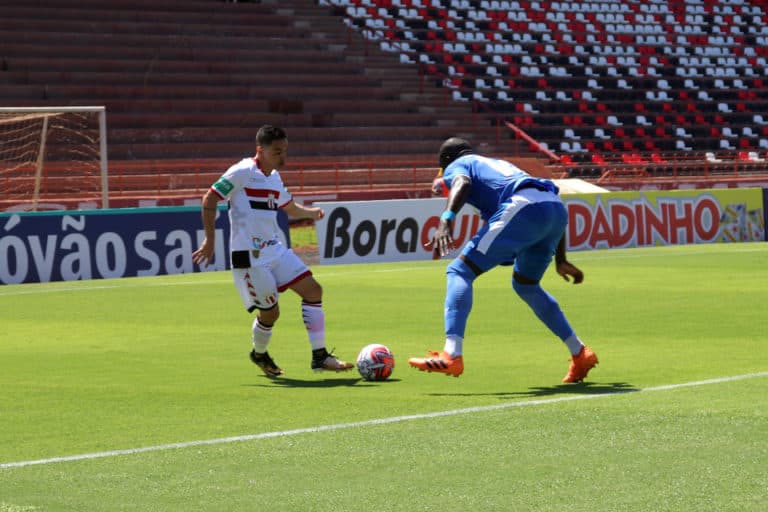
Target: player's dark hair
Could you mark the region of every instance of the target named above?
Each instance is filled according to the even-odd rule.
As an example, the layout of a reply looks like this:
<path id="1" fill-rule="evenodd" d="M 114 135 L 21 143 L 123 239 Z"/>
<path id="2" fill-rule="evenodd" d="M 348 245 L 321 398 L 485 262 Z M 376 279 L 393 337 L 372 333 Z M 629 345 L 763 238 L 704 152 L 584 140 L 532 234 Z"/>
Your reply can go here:
<path id="1" fill-rule="evenodd" d="M 288 138 L 286 132 L 282 128 L 270 125 L 265 125 L 260 127 L 256 135 L 256 146 L 270 146 L 274 141 Z"/>
<path id="2" fill-rule="evenodd" d="M 470 143 L 464 139 L 457 137 L 451 137 L 442 144 L 439 151 L 439 166 L 444 169 L 452 162 L 461 156 L 475 153 Z"/>

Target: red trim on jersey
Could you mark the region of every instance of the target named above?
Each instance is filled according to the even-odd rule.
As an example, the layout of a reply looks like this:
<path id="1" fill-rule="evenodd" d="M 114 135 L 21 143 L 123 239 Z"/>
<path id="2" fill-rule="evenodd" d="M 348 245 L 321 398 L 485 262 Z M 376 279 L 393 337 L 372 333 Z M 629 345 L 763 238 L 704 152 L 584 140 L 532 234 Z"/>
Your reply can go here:
<path id="1" fill-rule="evenodd" d="M 226 197 L 221 194 L 215 187 L 211 186 L 210 189 L 212 191 L 222 200 L 226 199 Z"/>
<path id="2" fill-rule="evenodd" d="M 247 196 L 251 197 L 268 198 L 271 194 L 276 198 L 281 193 L 273 189 L 259 189 L 249 188 L 245 187 L 244 190 Z"/>
<path id="3" fill-rule="evenodd" d="M 278 287 L 278 292 L 283 292 L 291 286 L 295 284 L 303 279 L 312 275 L 312 273 L 309 269 L 293 279 L 289 282 L 283 285 Z"/>
<path id="4" fill-rule="evenodd" d="M 262 169 L 259 161 L 256 157 L 252 157 L 252 159 L 254 163 L 256 166 L 256 170 L 260 173 L 265 176 L 267 176 L 267 175 Z"/>

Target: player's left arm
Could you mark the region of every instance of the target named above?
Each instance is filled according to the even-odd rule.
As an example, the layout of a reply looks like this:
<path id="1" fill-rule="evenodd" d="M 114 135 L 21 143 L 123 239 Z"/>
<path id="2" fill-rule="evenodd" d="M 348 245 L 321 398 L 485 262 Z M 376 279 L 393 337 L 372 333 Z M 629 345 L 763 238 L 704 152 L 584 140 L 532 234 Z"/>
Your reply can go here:
<path id="1" fill-rule="evenodd" d="M 305 219 L 318 220 L 322 219 L 324 216 L 324 209 L 317 207 L 310 207 L 297 203 L 295 200 L 291 199 L 283 208 L 289 216 Z"/>
<path id="2" fill-rule="evenodd" d="M 555 257 L 556 269 L 557 273 L 563 277 L 566 281 L 570 281 L 569 276 L 573 278 L 574 285 L 582 282 L 584 278 L 583 272 L 577 267 L 569 262 L 566 257 L 566 245 L 565 234 L 563 234 L 556 250 Z"/>

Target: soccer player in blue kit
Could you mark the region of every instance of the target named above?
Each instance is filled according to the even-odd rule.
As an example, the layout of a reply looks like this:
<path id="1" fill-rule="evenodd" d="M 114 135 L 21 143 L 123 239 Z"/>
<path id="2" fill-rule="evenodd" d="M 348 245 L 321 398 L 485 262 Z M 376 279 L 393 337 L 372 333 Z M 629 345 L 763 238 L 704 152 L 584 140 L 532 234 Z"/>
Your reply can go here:
<path id="1" fill-rule="evenodd" d="M 473 304 L 473 282 L 480 275 L 499 265 L 513 265 L 512 287 L 522 300 L 526 302 L 538 317 L 569 349 L 571 356 L 569 371 L 563 379 L 565 383 L 581 382 L 598 362 L 596 354 L 579 339 L 555 299 L 540 286 L 540 282 L 554 254 L 557 272 L 567 281 L 572 278 L 575 285 L 583 281 L 583 272 L 566 260 L 565 233 L 568 219 L 567 211 L 558 194 L 559 190 L 552 181 L 533 177 L 509 162 L 477 155 L 467 140 L 452 136 L 443 143 L 439 152 L 440 173 L 432 186 L 433 193 L 447 196 L 447 204 L 431 242 L 436 255 L 443 258 L 455 248 L 452 234 L 454 218 L 465 203 L 478 209 L 485 224 L 447 267 L 447 286 L 444 315 L 446 336 L 443 352 L 430 351 L 427 358 L 409 358 L 410 365 L 424 371 L 443 373 L 457 377 L 463 373 L 463 344 L 467 320 Z"/>

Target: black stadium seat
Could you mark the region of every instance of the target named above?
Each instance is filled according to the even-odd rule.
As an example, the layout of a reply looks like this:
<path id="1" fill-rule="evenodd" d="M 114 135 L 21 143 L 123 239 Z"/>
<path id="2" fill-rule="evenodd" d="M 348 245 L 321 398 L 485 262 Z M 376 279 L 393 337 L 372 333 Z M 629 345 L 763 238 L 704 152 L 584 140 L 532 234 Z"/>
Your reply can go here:
<path id="1" fill-rule="evenodd" d="M 561 123 L 560 133 L 550 133 L 543 128 L 557 125 L 566 111 L 572 118 L 590 118 L 595 114 L 612 115 L 622 120 L 623 135 L 609 122 L 603 132 L 620 145 L 651 152 L 670 145 L 688 153 L 716 150 L 720 140 L 709 137 L 675 138 L 676 128 L 689 126 L 687 115 L 695 115 L 707 125 L 727 125 L 740 133 L 747 127 L 756 128 L 749 115 L 763 113 L 768 105 L 768 90 L 761 84 L 767 74 L 768 16 L 763 14 L 763 2 L 706 0 L 693 5 L 679 0 L 661 3 L 602 1 L 548 3 L 545 10 L 540 2 L 518 1 L 489 1 L 457 3 L 437 0 L 328 0 L 333 4 L 383 5 L 392 3 L 418 7 L 426 14 L 430 40 L 446 40 L 449 33 L 461 34 L 463 41 L 474 41 L 475 45 L 462 45 L 463 61 L 494 63 L 493 72 L 499 72 L 508 86 L 501 95 L 494 90 L 494 75 L 482 71 L 473 73 L 471 82 L 465 81 L 455 99 L 487 98 L 492 112 L 521 112 L 506 105 L 526 100 L 536 122 L 524 129 L 529 135 L 551 147 L 559 147 L 572 123 Z M 744 144 L 754 147 L 768 146 L 766 136 L 754 128 Z M 433 62 L 445 62 L 437 44 L 422 50 Z M 420 30 L 408 19 L 397 20 L 417 35 Z M 665 130 L 634 130 L 652 123 L 664 125 Z M 567 98 L 580 98 L 575 111 L 565 104 Z M 444 76 L 448 71 L 428 67 L 425 72 Z M 644 123 L 639 123 L 635 114 L 643 113 Z M 604 140 L 594 140 L 597 148 Z M 417 62 L 420 55 L 411 55 Z"/>

